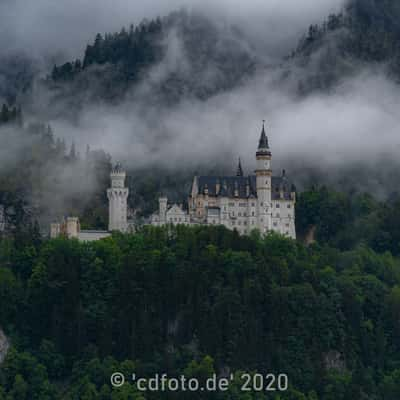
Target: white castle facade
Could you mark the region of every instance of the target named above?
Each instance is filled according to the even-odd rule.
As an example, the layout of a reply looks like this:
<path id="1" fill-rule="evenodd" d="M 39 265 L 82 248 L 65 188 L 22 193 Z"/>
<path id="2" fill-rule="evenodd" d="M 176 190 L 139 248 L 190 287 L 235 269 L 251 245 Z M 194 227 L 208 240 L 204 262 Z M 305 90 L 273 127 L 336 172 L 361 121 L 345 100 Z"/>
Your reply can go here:
<path id="1" fill-rule="evenodd" d="M 295 206 L 296 198 L 295 187 L 288 179 L 284 170 L 281 176 L 272 176 L 272 156 L 263 123 L 261 135 L 256 153 L 256 166 L 255 175 L 244 176 L 240 160 L 237 171 L 235 176 L 195 176 L 193 181 L 192 188 L 188 201 L 188 211 L 176 204 L 168 205 L 168 199 L 164 197 L 159 198 L 159 210 L 151 216 L 151 225 L 162 226 L 167 224 L 206 225 L 222 225 L 229 229 L 235 229 L 242 234 L 247 234 L 256 228 L 262 233 L 273 231 L 292 238 L 296 238 L 295 219 Z"/>
<path id="2" fill-rule="evenodd" d="M 272 157 L 264 125 L 263 126 L 256 154 L 256 167 L 254 175 L 244 176 L 240 160 L 237 171 L 235 176 L 195 176 L 193 180 L 192 189 L 188 199 L 188 209 L 186 210 L 180 205 L 174 204 L 170 205 L 166 197 L 159 197 L 159 210 L 151 216 L 149 224 L 156 226 L 175 225 L 222 225 L 231 230 L 235 229 L 241 234 L 249 234 L 254 228 L 264 234 L 273 231 L 292 238 L 296 238 L 295 219 L 295 206 L 296 198 L 295 187 L 288 179 L 284 170 L 280 176 L 273 176 L 271 163 Z M 80 231 L 79 219 L 75 217 L 68 218 L 61 223 L 51 224 L 51 237 L 56 237 L 63 234 L 69 237 L 74 237 L 84 241 L 96 240 L 109 236 L 112 231 L 134 232 L 134 223 L 128 220 L 128 202 L 129 190 L 125 185 L 126 173 L 119 163 L 110 173 L 111 187 L 106 191 L 109 202 L 109 224 L 108 231 Z"/>

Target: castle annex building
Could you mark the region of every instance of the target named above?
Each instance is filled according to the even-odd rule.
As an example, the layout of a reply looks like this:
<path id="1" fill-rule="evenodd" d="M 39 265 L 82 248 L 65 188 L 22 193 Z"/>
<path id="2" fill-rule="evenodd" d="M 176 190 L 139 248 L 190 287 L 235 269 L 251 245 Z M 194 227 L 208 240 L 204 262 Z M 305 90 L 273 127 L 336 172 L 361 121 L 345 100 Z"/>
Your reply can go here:
<path id="1" fill-rule="evenodd" d="M 79 219 L 76 217 L 69 217 L 65 218 L 60 222 L 52 223 L 50 229 L 50 237 L 55 238 L 61 236 L 65 236 L 69 238 L 76 238 L 82 241 L 93 241 L 105 238 L 110 236 L 112 231 L 119 231 L 124 233 L 129 232 L 134 232 L 134 222 L 128 219 L 128 208 L 127 201 L 129 194 L 129 190 L 125 185 L 126 173 L 119 163 L 112 169 L 110 174 L 111 186 L 107 191 L 107 195 L 109 203 L 109 225 L 107 231 L 95 230 L 81 230 Z"/>
<path id="2" fill-rule="evenodd" d="M 235 176 L 194 176 L 192 188 L 188 201 L 188 211 L 175 204 L 168 206 L 168 199 L 164 197 L 159 198 L 159 210 L 151 217 L 151 224 L 161 226 L 166 224 L 211 225 L 223 225 L 229 229 L 236 229 L 242 234 L 249 234 L 253 229 L 257 229 L 263 233 L 274 231 L 292 238 L 296 238 L 295 221 L 295 203 L 296 199 L 295 188 L 286 175 L 284 170 L 280 176 L 272 176 L 272 155 L 263 123 L 262 130 L 256 154 L 256 167 L 254 175 L 244 176 L 240 160 Z"/>

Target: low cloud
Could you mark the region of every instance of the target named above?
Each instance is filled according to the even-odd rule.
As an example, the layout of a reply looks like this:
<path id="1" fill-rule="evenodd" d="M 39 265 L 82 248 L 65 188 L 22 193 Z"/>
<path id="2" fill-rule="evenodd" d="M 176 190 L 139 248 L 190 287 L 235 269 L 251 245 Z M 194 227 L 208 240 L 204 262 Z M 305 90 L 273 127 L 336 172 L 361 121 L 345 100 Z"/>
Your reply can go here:
<path id="1" fill-rule="evenodd" d="M 155 165 L 175 169 L 183 167 L 193 168 L 200 164 L 207 165 L 213 164 L 228 165 L 241 156 L 250 173 L 254 167 L 254 156 L 260 132 L 262 119 L 267 119 L 267 128 L 275 164 L 278 169 L 293 163 L 322 169 L 337 168 L 356 163 L 364 163 L 369 167 L 386 157 L 394 158 L 400 149 L 400 139 L 398 132 L 400 117 L 397 111 L 400 104 L 400 93 L 397 86 L 377 71 L 363 70 L 357 76 L 344 81 L 333 91 L 328 94 L 315 94 L 302 98 L 294 95 L 291 87 L 283 85 L 274 72 L 257 76 L 245 85 L 230 92 L 215 96 L 207 101 L 184 101 L 175 107 L 163 109 L 143 106 L 140 102 L 127 102 L 119 106 L 90 107 L 83 111 L 76 126 L 62 120 L 51 121 L 58 135 L 74 138 L 83 149 L 87 142 L 105 149 L 111 153 L 114 159 L 124 160 L 132 168 L 150 168 Z"/>
<path id="2" fill-rule="evenodd" d="M 264 44 L 264 49 L 278 51 L 283 46 L 293 46 L 300 32 L 304 32 L 308 24 L 320 22 L 331 12 L 338 12 L 346 0 L 249 0 L 245 2 L 238 0 L 221 0 L 217 2 L 209 0 L 152 0 L 144 1 L 116 0 L 112 1 L 106 0 L 36 0 L 32 3 L 21 0 L 3 0 L 0 4 L 0 43 L 2 50 L 24 50 L 33 56 L 52 56 L 64 53 L 63 59 L 80 57 L 87 43 L 93 40 L 94 35 L 99 32 L 119 31 L 122 26 L 128 26 L 132 23 L 137 24 L 144 18 L 155 18 L 182 7 L 201 11 L 212 17 L 225 19 L 227 23 L 237 23 L 244 29 L 250 32 Z"/>

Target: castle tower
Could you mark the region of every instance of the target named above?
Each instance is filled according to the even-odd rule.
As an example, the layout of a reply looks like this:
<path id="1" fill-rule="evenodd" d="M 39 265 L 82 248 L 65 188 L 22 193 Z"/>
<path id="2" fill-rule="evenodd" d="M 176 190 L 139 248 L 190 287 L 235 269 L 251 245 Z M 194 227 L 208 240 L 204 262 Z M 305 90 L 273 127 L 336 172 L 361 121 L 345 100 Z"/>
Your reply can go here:
<path id="1" fill-rule="evenodd" d="M 79 219 L 76 217 L 68 217 L 66 220 L 66 234 L 68 238 L 78 238 L 78 237 L 80 230 L 80 226 Z"/>
<path id="2" fill-rule="evenodd" d="M 262 130 L 256 155 L 256 172 L 255 170 L 256 178 L 257 202 L 257 217 L 258 227 L 262 233 L 264 233 L 271 229 L 271 182 L 272 176 L 271 161 L 272 157 L 268 142 L 268 138 L 265 132 L 265 121 L 263 121 Z"/>
<path id="3" fill-rule="evenodd" d="M 168 204 L 168 198 L 166 197 L 160 197 L 159 200 L 159 211 L 160 221 L 160 225 L 165 225 L 167 222 L 166 216 Z"/>
<path id="4" fill-rule="evenodd" d="M 118 163 L 112 170 L 110 175 L 111 181 L 111 187 L 107 191 L 107 195 L 109 202 L 109 231 L 115 231 L 126 232 L 128 227 L 127 220 L 127 200 L 129 193 L 129 189 L 125 187 L 126 172 L 122 168 L 121 164 Z"/>

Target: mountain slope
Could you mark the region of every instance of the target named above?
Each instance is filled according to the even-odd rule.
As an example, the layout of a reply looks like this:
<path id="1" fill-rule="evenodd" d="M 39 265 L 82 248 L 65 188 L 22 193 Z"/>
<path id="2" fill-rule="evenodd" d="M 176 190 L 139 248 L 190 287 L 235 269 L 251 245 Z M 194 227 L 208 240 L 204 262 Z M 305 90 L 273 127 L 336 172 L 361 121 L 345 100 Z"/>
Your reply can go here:
<path id="1" fill-rule="evenodd" d="M 331 15 L 323 24 L 310 26 L 308 33 L 301 39 L 297 48 L 289 59 L 304 71 L 304 76 L 299 83 L 300 93 L 306 93 L 316 89 L 323 90 L 328 89 L 342 79 L 352 74 L 356 74 L 364 67 L 384 67 L 389 76 L 397 81 L 400 77 L 400 4 L 393 0 L 351 0 L 343 12 L 337 15 Z"/>
<path id="2" fill-rule="evenodd" d="M 138 27 L 131 26 L 129 30 L 123 29 L 118 33 L 102 35 L 98 34 L 93 44 L 87 46 L 83 59 L 59 66 L 55 66 L 47 83 L 57 97 L 72 97 L 80 103 L 102 99 L 113 102 L 122 99 L 132 88 L 137 98 L 149 97 L 154 101 L 168 104 L 175 103 L 184 97 L 191 97 L 205 99 L 218 92 L 232 88 L 252 73 L 255 67 L 255 61 L 251 47 L 240 32 L 229 26 L 220 26 L 200 14 L 189 14 L 183 10 L 171 14 L 165 18 L 142 22 Z"/>

